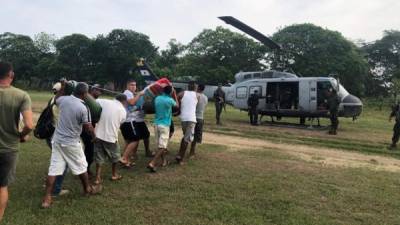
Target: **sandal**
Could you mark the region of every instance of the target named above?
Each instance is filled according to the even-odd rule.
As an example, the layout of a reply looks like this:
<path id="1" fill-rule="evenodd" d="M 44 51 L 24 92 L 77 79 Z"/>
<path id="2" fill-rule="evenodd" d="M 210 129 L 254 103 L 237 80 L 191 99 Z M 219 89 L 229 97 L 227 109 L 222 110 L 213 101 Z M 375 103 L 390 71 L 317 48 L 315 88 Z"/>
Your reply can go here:
<path id="1" fill-rule="evenodd" d="M 128 169 L 132 167 L 132 164 L 135 165 L 135 163 L 125 162 L 121 160 L 119 162 L 123 168 L 127 168 Z"/>
<path id="2" fill-rule="evenodd" d="M 178 165 L 179 164 L 182 162 L 182 158 L 180 156 L 176 156 L 175 159 Z"/>
<path id="3" fill-rule="evenodd" d="M 169 165 L 171 163 L 167 160 L 164 160 L 162 164 L 162 167 L 165 167 Z"/>
<path id="4" fill-rule="evenodd" d="M 113 181 L 117 181 L 122 179 L 123 178 L 122 175 L 118 175 L 115 177 L 111 177 L 110 180 Z"/>
<path id="5" fill-rule="evenodd" d="M 102 185 L 90 185 L 91 191 L 87 194 L 92 195 L 100 194 L 102 190 Z"/>
<path id="6" fill-rule="evenodd" d="M 157 172 L 155 167 L 150 164 L 148 164 L 147 167 L 148 168 L 150 172 L 154 173 Z"/>
<path id="7" fill-rule="evenodd" d="M 102 183 L 102 180 L 101 179 L 97 180 L 97 178 L 93 183 L 94 185 L 98 185 Z"/>
<path id="8" fill-rule="evenodd" d="M 49 200 L 43 200 L 42 203 L 41 207 L 44 209 L 50 208 L 51 204 L 52 204 L 52 200 L 48 201 Z"/>

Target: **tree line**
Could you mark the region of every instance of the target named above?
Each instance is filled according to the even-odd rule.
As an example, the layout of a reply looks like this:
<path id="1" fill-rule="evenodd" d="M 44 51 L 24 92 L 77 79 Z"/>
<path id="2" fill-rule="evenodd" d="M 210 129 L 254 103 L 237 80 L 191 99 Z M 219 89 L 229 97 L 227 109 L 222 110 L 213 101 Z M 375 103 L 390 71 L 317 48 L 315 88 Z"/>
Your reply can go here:
<path id="1" fill-rule="evenodd" d="M 310 24 L 298 24 L 285 27 L 277 31 L 271 38 L 282 46 L 283 51 L 274 51 L 245 35 L 220 27 L 213 29 L 205 29 L 185 45 L 174 39 L 170 40 L 166 49 L 159 51 L 147 35 L 131 30 L 115 29 L 106 35 L 99 35 L 94 38 L 90 38 L 82 34 L 73 34 L 59 38 L 47 33 L 40 33 L 32 37 L 7 32 L 0 35 L 0 60 L 11 61 L 14 65 L 18 82 L 29 87 L 44 88 L 61 77 L 104 84 L 110 82 L 121 89 L 129 77 L 141 78 L 135 70 L 136 63 L 140 58 L 144 58 L 156 74 L 175 80 L 193 79 L 209 84 L 234 83 L 234 74 L 240 71 L 257 71 L 267 69 L 276 69 L 294 72 L 300 76 L 322 76 L 337 75 L 341 82 L 350 92 L 359 96 L 386 96 L 390 94 L 396 95 L 400 87 L 400 31 L 394 30 L 384 31 L 382 38 L 370 43 L 359 41 L 355 43 L 345 38 L 341 33 Z"/>

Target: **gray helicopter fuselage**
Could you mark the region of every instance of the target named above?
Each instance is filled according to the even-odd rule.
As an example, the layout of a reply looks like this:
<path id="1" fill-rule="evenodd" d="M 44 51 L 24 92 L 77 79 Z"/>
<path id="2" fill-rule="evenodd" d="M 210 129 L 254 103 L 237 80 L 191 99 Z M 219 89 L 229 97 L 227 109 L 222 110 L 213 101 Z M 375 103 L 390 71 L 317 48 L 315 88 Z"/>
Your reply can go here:
<path id="1" fill-rule="evenodd" d="M 234 107 L 243 110 L 248 110 L 247 101 L 250 95 L 256 90 L 260 97 L 258 107 L 260 114 L 273 116 L 296 117 L 329 117 L 328 113 L 326 92 L 330 89 L 335 89 L 341 101 L 339 108 L 339 116 L 344 117 L 356 117 L 360 115 L 362 111 L 362 103 L 359 98 L 348 93 L 342 85 L 338 84 L 337 80 L 331 77 L 299 77 L 290 73 L 274 71 L 262 71 L 260 72 L 241 72 L 235 75 L 236 82 L 232 86 L 223 88 L 226 93 L 226 101 Z"/>

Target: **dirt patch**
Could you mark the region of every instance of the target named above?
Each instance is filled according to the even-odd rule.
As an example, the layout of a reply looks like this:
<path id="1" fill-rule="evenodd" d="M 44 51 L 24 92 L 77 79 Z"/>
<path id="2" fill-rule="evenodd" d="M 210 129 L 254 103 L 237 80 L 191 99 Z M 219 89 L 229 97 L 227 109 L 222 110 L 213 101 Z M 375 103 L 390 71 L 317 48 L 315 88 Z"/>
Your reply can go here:
<path id="1" fill-rule="evenodd" d="M 384 140 L 390 140 L 391 137 L 390 134 L 382 133 L 378 132 L 374 132 L 374 135 L 370 135 L 370 133 L 362 132 L 361 131 L 357 132 L 353 132 L 345 130 L 340 128 L 338 136 L 333 137 L 327 134 L 327 132 L 315 129 L 314 130 L 310 129 L 300 129 L 285 127 L 281 127 L 266 125 L 260 126 L 254 127 L 256 126 L 251 126 L 246 123 L 241 123 L 237 122 L 229 125 L 229 128 L 232 128 L 240 132 L 240 131 L 251 130 L 259 132 L 263 132 L 284 134 L 285 133 L 303 137 L 315 137 L 327 139 L 335 139 L 344 137 L 359 141 L 365 141 L 365 137 L 368 136 L 368 142 L 381 142 Z M 392 123 L 387 126 L 392 126 Z"/>
<path id="2" fill-rule="evenodd" d="M 382 170 L 394 172 L 400 172 L 400 160 L 382 156 L 373 155 L 344 151 L 338 149 L 322 148 L 318 148 L 302 145 L 294 145 L 283 143 L 274 143 L 264 140 L 217 134 L 205 132 L 203 137 L 204 143 L 219 145 L 223 145 L 227 147 L 229 151 L 261 149 L 267 148 L 282 152 L 299 158 L 306 161 L 317 163 L 327 166 L 342 167 L 353 167 L 357 168 L 364 167 L 375 170 Z M 182 136 L 180 132 L 176 132 L 172 141 L 179 142 Z"/>

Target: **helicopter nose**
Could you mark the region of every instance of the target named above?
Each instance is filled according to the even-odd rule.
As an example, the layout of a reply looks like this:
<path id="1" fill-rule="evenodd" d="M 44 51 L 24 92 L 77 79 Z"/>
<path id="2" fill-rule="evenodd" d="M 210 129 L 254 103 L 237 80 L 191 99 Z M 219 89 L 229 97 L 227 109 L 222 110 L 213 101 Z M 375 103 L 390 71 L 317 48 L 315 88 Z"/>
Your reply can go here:
<path id="1" fill-rule="evenodd" d="M 360 115 L 362 111 L 362 107 L 363 105 L 361 100 L 357 97 L 350 94 L 343 98 L 341 103 L 343 106 L 343 113 L 342 113 L 344 117 L 356 117 Z"/>

